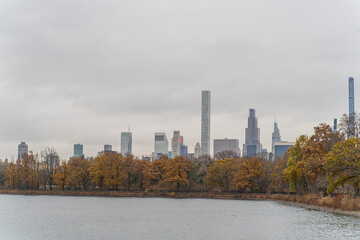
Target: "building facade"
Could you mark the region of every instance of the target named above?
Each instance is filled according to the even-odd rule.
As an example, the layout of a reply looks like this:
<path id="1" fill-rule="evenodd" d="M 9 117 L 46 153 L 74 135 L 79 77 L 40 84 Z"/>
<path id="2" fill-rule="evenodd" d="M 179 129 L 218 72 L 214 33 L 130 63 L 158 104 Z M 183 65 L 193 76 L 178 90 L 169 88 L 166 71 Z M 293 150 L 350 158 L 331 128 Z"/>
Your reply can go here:
<path id="1" fill-rule="evenodd" d="M 333 131 L 335 134 L 337 131 L 337 118 L 334 118 Z"/>
<path id="2" fill-rule="evenodd" d="M 165 132 L 156 132 L 154 142 L 155 142 L 154 147 L 155 151 L 155 158 L 157 159 L 164 155 L 168 155 L 168 141 Z"/>
<path id="3" fill-rule="evenodd" d="M 354 79 L 353 77 L 349 77 L 349 127 L 349 137 L 355 137 L 356 133 L 355 132 L 355 111 L 354 94 Z"/>
<path id="4" fill-rule="evenodd" d="M 184 145 L 183 142 L 183 140 L 180 146 L 180 156 L 182 156 L 186 158 L 187 158 L 188 152 L 188 146 Z"/>
<path id="5" fill-rule="evenodd" d="M 210 155 L 210 120 L 211 100 L 211 95 L 210 91 L 202 91 L 202 95 L 201 114 L 201 155 Z"/>
<path id="6" fill-rule="evenodd" d="M 295 145 L 295 142 L 291 142 L 283 141 L 282 142 L 278 142 L 274 144 L 274 157 L 275 159 L 280 158 L 284 155 L 287 150 L 294 145 Z"/>
<path id="7" fill-rule="evenodd" d="M 201 149 L 200 144 L 201 143 L 197 142 L 194 149 L 194 156 L 195 158 L 199 158 L 201 154 Z"/>
<path id="8" fill-rule="evenodd" d="M 192 161 L 196 158 L 195 157 L 194 153 L 188 153 L 187 155 L 187 159 L 188 159 Z"/>
<path id="9" fill-rule="evenodd" d="M 243 146 L 243 156 L 252 157 L 260 155 L 262 150 L 262 146 L 260 142 L 260 130 L 258 127 L 258 120 L 256 116 L 255 115 L 255 110 L 250 108 L 249 112 L 248 123 L 248 127 L 246 128 L 245 135 L 245 143 Z"/>
<path id="10" fill-rule="evenodd" d="M 180 156 L 180 149 L 181 145 L 180 144 L 182 139 L 180 135 L 180 131 L 175 131 L 173 132 L 172 145 L 172 156 L 170 157 L 174 158 L 178 156 Z"/>
<path id="11" fill-rule="evenodd" d="M 230 151 L 235 153 L 239 158 L 241 154 L 239 144 L 239 140 L 237 139 L 230 139 L 224 138 L 226 139 L 214 139 L 214 156 L 219 153 L 226 151 Z"/>
<path id="12" fill-rule="evenodd" d="M 107 152 L 112 152 L 112 145 L 107 144 L 105 145 L 104 146 L 104 153 Z"/>
<path id="13" fill-rule="evenodd" d="M 18 159 L 22 159 L 25 154 L 28 154 L 28 146 L 25 142 L 21 142 L 18 146 Z"/>
<path id="14" fill-rule="evenodd" d="M 277 122 L 275 120 L 274 125 L 274 130 L 272 134 L 272 150 L 270 151 L 274 152 L 274 144 L 277 142 L 281 142 L 281 139 L 280 130 L 279 130 Z"/>
<path id="15" fill-rule="evenodd" d="M 74 157 L 82 157 L 84 156 L 83 151 L 83 145 L 81 144 L 74 144 Z"/>
<path id="16" fill-rule="evenodd" d="M 129 130 L 129 132 L 122 132 L 121 135 L 121 154 L 123 155 L 132 154 L 132 134 Z"/>

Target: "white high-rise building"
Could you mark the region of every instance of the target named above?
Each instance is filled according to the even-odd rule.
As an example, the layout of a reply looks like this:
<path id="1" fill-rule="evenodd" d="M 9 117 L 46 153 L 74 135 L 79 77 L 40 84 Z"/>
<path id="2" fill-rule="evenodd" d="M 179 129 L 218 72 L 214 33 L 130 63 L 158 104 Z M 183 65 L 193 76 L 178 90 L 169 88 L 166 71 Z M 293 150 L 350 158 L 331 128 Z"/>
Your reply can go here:
<path id="1" fill-rule="evenodd" d="M 211 96 L 210 91 L 202 91 L 202 96 L 201 117 L 201 155 L 210 155 L 210 116 Z"/>
<path id="2" fill-rule="evenodd" d="M 132 154 L 132 134 L 129 130 L 129 132 L 122 132 L 121 135 L 121 154 L 124 155 L 128 154 Z"/>
<path id="3" fill-rule="evenodd" d="M 172 141 L 172 158 L 174 158 L 178 156 L 180 156 L 181 145 L 182 137 L 180 135 L 180 131 L 174 131 Z"/>
<path id="4" fill-rule="evenodd" d="M 157 159 L 163 155 L 168 155 L 168 141 L 165 132 L 156 132 L 155 135 L 155 145 L 154 143 L 155 151 L 155 158 Z"/>
<path id="5" fill-rule="evenodd" d="M 195 158 L 199 158 L 201 155 L 201 149 L 200 144 L 201 143 L 197 142 L 194 149 L 194 156 Z"/>

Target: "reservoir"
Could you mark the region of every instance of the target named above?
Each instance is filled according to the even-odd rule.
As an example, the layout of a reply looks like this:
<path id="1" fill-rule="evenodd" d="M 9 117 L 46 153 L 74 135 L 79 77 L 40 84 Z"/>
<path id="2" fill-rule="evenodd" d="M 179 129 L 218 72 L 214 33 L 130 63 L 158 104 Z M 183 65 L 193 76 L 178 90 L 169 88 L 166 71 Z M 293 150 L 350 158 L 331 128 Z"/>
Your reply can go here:
<path id="1" fill-rule="evenodd" d="M 0 195 L 0 240 L 35 240 L 46 239 L 59 240 L 74 239 L 78 240 L 97 239 L 147 239 L 151 240 L 160 239 L 260 239 L 360 239 L 360 218 L 320 211 L 310 210 L 305 208 L 288 205 L 272 201 L 192 199 L 147 198 L 85 197 Z"/>

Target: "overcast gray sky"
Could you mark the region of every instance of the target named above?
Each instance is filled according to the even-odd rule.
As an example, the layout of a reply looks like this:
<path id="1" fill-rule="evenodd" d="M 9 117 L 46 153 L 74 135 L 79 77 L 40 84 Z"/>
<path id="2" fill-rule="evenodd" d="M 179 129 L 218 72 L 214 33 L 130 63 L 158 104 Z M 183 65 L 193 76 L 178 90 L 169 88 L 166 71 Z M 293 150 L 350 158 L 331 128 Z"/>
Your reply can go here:
<path id="1" fill-rule="evenodd" d="M 112 144 L 115 151 L 120 149 L 120 132 L 126 130 L 130 123 L 133 134 L 133 150 L 136 155 L 149 154 L 153 151 L 154 131 L 165 131 L 170 142 L 173 130 L 180 130 L 191 153 L 200 138 L 200 126 L 201 90 L 210 90 L 212 94 L 211 138 L 238 138 L 243 145 L 249 108 L 255 108 L 259 121 L 263 146 L 270 149 L 274 117 L 277 119 L 283 140 L 293 141 L 301 134 L 311 134 L 314 126 L 322 122 L 332 123 L 334 117 L 339 117 L 348 110 L 347 77 L 355 76 L 355 109 L 359 108 L 360 75 L 360 0 L 247 0 L 221 1 L 205 0 L 119 1 L 63 0 L 59 1 L 37 0 L 1 0 L 0 8 L 0 159 L 16 156 L 18 142 L 27 141 L 30 149 L 39 152 L 47 146 L 54 147 L 63 159 L 72 156 L 74 143 L 83 143 L 85 155 L 94 156 L 102 149 L 104 144 Z"/>

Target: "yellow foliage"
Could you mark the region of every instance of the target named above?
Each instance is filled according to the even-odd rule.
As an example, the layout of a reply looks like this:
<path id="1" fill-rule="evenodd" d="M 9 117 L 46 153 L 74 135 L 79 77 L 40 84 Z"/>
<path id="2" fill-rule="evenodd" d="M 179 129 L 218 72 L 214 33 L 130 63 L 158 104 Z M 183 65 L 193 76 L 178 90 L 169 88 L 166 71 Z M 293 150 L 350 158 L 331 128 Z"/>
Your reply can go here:
<path id="1" fill-rule="evenodd" d="M 163 182 L 170 183 L 179 191 L 180 187 L 189 183 L 188 177 L 189 173 L 193 168 L 194 167 L 190 160 L 186 159 L 181 156 L 179 156 L 169 160 L 165 167 L 165 173 Z"/>

